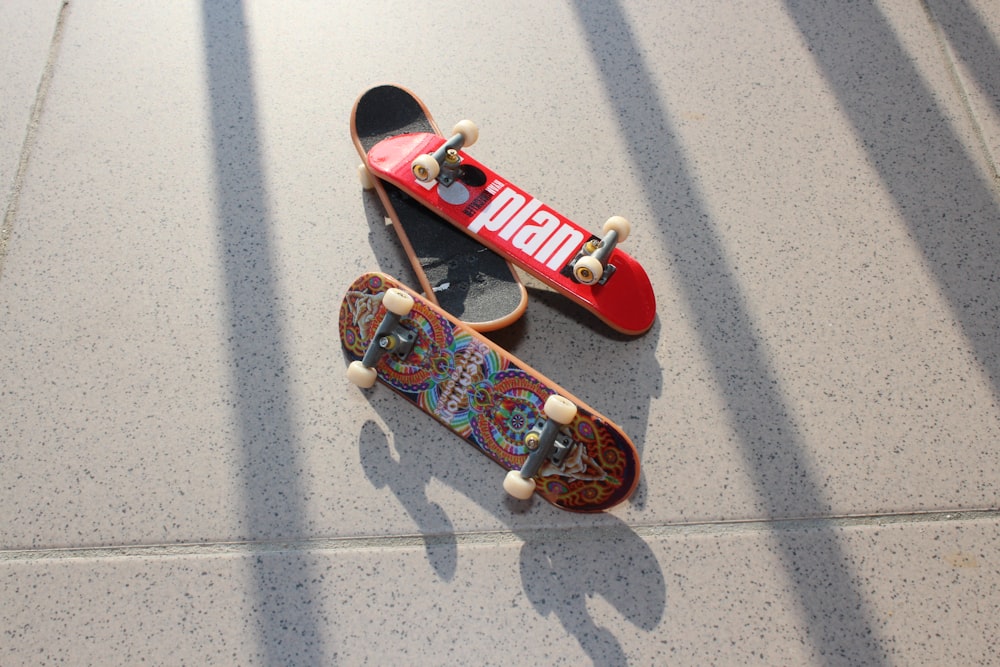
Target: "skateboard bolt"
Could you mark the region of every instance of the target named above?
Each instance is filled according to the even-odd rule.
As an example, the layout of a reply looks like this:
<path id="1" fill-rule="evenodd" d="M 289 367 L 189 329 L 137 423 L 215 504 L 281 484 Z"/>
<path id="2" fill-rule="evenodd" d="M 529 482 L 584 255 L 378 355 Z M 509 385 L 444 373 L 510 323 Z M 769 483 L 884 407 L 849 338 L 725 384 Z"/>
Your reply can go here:
<path id="1" fill-rule="evenodd" d="M 525 444 L 528 449 L 532 451 L 536 450 L 539 445 L 540 439 L 538 433 L 533 432 L 526 435 L 525 440 Z"/>
<path id="2" fill-rule="evenodd" d="M 450 149 L 446 152 L 445 159 L 445 163 L 450 165 L 454 165 L 459 163 L 460 161 L 458 153 L 455 149 Z"/>
<path id="3" fill-rule="evenodd" d="M 380 338 L 379 343 L 380 348 L 387 351 L 392 351 L 396 346 L 396 341 L 395 337 L 391 336 L 384 336 Z"/>
<path id="4" fill-rule="evenodd" d="M 592 254 L 603 244 L 599 241 L 591 240 L 585 244 L 585 249 L 588 254 Z"/>

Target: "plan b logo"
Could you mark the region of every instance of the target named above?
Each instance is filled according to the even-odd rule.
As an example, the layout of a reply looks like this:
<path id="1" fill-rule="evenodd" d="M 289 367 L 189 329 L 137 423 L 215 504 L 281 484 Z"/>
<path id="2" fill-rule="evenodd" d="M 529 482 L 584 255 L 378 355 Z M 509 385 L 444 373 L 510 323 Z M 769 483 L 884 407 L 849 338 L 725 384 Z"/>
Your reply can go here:
<path id="1" fill-rule="evenodd" d="M 585 240 L 582 232 L 565 223 L 550 209 L 534 198 L 530 199 L 498 180 L 494 180 L 483 194 L 491 193 L 490 201 L 469 224 L 468 230 L 476 234 L 500 239 L 552 270 L 559 271 L 576 252 Z"/>

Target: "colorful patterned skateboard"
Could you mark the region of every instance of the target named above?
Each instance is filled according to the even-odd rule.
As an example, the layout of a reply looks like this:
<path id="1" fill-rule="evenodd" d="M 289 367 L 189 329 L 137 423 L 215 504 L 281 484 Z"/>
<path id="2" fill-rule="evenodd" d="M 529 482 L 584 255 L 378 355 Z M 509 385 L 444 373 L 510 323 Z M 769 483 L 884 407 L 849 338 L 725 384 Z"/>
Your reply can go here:
<path id="1" fill-rule="evenodd" d="M 469 121 L 460 121 L 448 139 L 438 134 L 417 131 L 388 137 L 372 145 L 367 153 L 367 171 L 378 179 L 391 184 L 500 255 L 596 315 L 612 328 L 632 336 L 649 330 L 656 316 L 655 296 L 647 275 L 639 263 L 616 246 L 629 235 L 630 225 L 624 218 L 614 216 L 604 224 L 603 237 L 599 238 L 509 182 L 460 149 L 475 142 L 479 130 Z"/>
<path id="2" fill-rule="evenodd" d="M 368 177 L 367 169 L 361 165 L 362 181 L 367 189 L 375 188 L 390 219 L 426 297 L 478 331 L 490 331 L 510 324 L 522 315 L 527 304 L 526 289 L 508 262 L 448 224 L 393 185 Z M 400 134 L 417 132 L 439 134 L 437 126 L 423 103 L 408 90 L 391 85 L 373 87 L 359 97 L 352 110 L 350 122 L 352 138 L 360 155 L 365 158 L 369 149 L 382 140 Z"/>
<path id="3" fill-rule="evenodd" d="M 560 508 L 581 512 L 595 512 L 608 509 L 629 497 L 639 481 L 639 458 L 633 443 L 617 426 L 541 374 L 387 275 L 371 272 L 356 279 L 348 289 L 339 313 L 340 336 L 351 362 L 347 376 L 359 386 L 370 387 L 378 379 L 509 471 L 502 486 L 513 496 L 527 500 L 534 492 Z"/>

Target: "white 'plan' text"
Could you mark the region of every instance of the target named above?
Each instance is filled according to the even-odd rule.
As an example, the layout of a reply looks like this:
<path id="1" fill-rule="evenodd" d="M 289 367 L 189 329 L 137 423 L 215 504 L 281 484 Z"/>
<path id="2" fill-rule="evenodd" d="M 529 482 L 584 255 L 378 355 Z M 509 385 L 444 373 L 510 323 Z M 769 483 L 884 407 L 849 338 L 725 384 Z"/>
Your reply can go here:
<path id="1" fill-rule="evenodd" d="M 544 208 L 542 203 L 533 197 L 529 202 L 526 197 L 499 181 L 494 181 L 488 189 L 497 191 L 487 206 L 480 211 L 468 226 L 469 231 L 486 237 L 495 236 L 505 241 L 554 271 L 560 271 L 584 241 L 584 233 L 563 222 L 551 211 Z"/>

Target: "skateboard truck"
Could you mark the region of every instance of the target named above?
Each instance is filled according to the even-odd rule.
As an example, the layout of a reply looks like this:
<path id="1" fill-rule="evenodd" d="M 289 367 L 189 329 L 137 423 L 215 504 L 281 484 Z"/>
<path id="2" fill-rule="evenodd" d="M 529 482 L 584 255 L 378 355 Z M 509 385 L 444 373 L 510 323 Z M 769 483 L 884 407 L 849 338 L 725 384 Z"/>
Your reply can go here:
<path id="1" fill-rule="evenodd" d="M 606 221 L 603 227 L 604 238 L 593 238 L 584 244 L 576 256 L 568 266 L 571 271 L 573 279 L 584 285 L 605 284 L 617 269 L 608 261 L 617 244 L 625 240 L 630 232 L 630 223 L 624 218 L 620 216 L 613 216 Z"/>
<path id="2" fill-rule="evenodd" d="M 547 460 L 559 466 L 575 445 L 569 436 L 561 432 L 561 428 L 575 418 L 577 410 L 575 405 L 567 399 L 554 393 L 545 401 L 544 410 L 546 420 L 537 424 L 525 435 L 524 444 L 530 452 L 522 468 L 509 471 L 504 480 L 504 489 L 513 497 L 524 500 L 530 498 L 536 488 L 534 478 Z"/>
<path id="3" fill-rule="evenodd" d="M 411 171 L 416 179 L 425 183 L 436 180 L 443 186 L 450 186 L 461 174 L 461 158 L 457 151 L 463 147 L 472 145 L 478 139 L 478 128 L 472 121 L 462 120 L 454 126 L 452 136 L 434 152 L 421 155 L 414 160 L 411 166 Z"/>
<path id="4" fill-rule="evenodd" d="M 401 359 L 407 357 L 416 342 L 416 333 L 402 326 L 401 319 L 410 312 L 414 303 L 413 298 L 408 293 L 396 288 L 391 288 L 383 293 L 382 303 L 386 310 L 386 315 L 379 324 L 361 360 L 352 362 L 348 367 L 348 379 L 360 387 L 368 388 L 374 385 L 377 375 L 374 367 L 385 354 L 391 354 Z"/>

